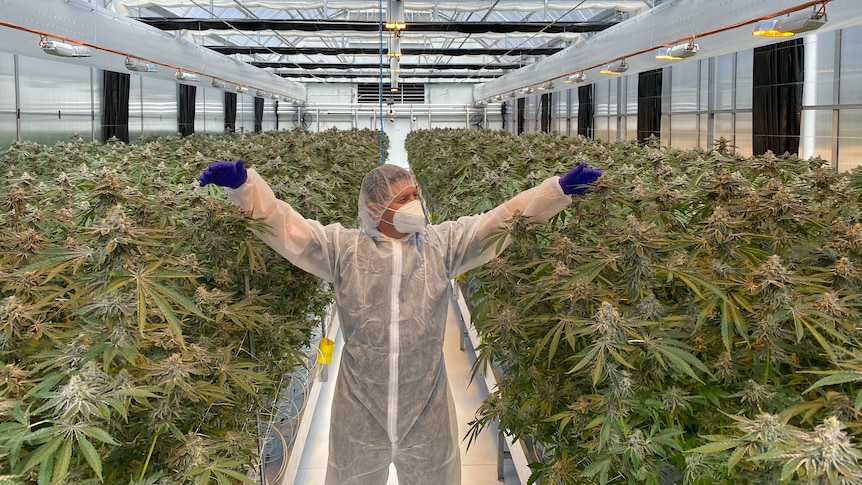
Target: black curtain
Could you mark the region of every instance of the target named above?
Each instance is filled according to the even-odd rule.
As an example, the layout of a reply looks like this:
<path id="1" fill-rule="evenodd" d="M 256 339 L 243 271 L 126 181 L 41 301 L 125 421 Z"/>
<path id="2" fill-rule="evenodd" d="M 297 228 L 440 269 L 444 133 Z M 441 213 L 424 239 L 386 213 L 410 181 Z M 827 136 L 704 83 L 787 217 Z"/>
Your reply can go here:
<path id="1" fill-rule="evenodd" d="M 517 119 L 516 134 L 520 135 L 524 132 L 526 121 L 526 98 L 517 98 Z"/>
<path id="2" fill-rule="evenodd" d="M 595 127 L 594 120 L 594 112 L 595 110 L 593 94 L 593 85 L 587 85 L 578 87 L 579 110 L 578 113 L 578 134 L 590 139 L 594 139 L 594 131 Z"/>
<path id="3" fill-rule="evenodd" d="M 502 102 L 501 105 L 501 111 L 502 125 L 502 129 L 505 130 L 507 129 L 507 110 L 508 102 Z"/>
<path id="4" fill-rule="evenodd" d="M 194 133 L 195 108 L 196 94 L 196 87 L 184 84 L 179 84 L 179 117 L 178 121 L 179 129 L 179 133 L 183 136 L 187 136 Z"/>
<path id="5" fill-rule="evenodd" d="M 262 131 L 262 127 L 264 107 L 264 99 L 259 97 L 254 97 L 254 111 L 255 115 L 254 130 L 255 133 L 259 133 Z"/>
<path id="6" fill-rule="evenodd" d="M 121 73 L 105 70 L 103 74 L 104 93 L 103 104 L 102 129 L 103 141 L 114 137 L 127 143 L 129 142 L 129 111 L 130 77 L 129 73 Z"/>
<path id="7" fill-rule="evenodd" d="M 237 94 L 232 92 L 224 92 L 224 130 L 233 132 L 236 131 L 236 123 L 237 101 Z"/>
<path id="8" fill-rule="evenodd" d="M 661 130 L 661 114 L 663 69 L 656 69 L 639 73 L 638 86 L 638 106 L 637 129 L 637 139 L 640 141 L 646 140 L 652 135 L 660 138 Z"/>
<path id="9" fill-rule="evenodd" d="M 541 104 L 541 132 L 550 132 L 551 124 L 551 93 L 543 93 L 540 100 Z"/>
<path id="10" fill-rule="evenodd" d="M 754 48 L 753 84 L 753 155 L 760 155 L 769 150 L 778 155 L 786 153 L 798 154 L 800 134 L 804 71 L 804 45 L 802 39 L 795 39 L 786 42 Z"/>

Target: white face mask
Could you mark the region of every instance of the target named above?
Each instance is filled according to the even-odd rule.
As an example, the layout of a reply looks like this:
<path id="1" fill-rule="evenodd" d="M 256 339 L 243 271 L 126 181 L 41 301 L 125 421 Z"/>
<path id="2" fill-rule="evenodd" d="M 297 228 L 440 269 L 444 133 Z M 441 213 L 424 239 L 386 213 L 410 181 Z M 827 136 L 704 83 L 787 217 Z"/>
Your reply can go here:
<path id="1" fill-rule="evenodd" d="M 397 231 L 401 233 L 408 234 L 421 231 L 425 227 L 426 221 L 422 206 L 420 200 L 414 200 L 394 211 L 392 224 Z M 388 207 L 387 210 L 393 210 Z"/>

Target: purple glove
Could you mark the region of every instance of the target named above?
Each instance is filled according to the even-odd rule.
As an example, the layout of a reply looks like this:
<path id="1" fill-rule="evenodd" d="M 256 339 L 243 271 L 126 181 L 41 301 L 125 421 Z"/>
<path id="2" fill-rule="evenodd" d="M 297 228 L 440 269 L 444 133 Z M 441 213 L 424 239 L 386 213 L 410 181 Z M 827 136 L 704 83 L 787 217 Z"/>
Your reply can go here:
<path id="1" fill-rule="evenodd" d="M 204 171 L 199 178 L 200 186 L 204 186 L 210 183 L 220 186 L 235 189 L 243 185 L 247 178 L 247 172 L 244 166 L 244 161 L 241 159 L 235 162 L 231 161 L 220 161 L 211 163 Z"/>
<path id="2" fill-rule="evenodd" d="M 573 169 L 566 174 L 560 177 L 559 182 L 562 189 L 566 195 L 581 194 L 590 188 L 588 186 L 595 182 L 603 173 L 601 170 L 586 167 L 582 161 Z"/>

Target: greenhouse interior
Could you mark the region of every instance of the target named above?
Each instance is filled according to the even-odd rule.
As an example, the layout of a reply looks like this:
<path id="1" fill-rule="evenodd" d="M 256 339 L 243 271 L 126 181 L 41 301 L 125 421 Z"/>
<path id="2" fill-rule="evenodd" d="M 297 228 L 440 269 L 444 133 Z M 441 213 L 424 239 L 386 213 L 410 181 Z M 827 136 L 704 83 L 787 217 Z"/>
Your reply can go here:
<path id="1" fill-rule="evenodd" d="M 224 484 L 293 485 L 862 484 L 862 1 L 848 0 L 0 0 L 0 246 L 0 485 L 99 484 L 139 485 Z"/>

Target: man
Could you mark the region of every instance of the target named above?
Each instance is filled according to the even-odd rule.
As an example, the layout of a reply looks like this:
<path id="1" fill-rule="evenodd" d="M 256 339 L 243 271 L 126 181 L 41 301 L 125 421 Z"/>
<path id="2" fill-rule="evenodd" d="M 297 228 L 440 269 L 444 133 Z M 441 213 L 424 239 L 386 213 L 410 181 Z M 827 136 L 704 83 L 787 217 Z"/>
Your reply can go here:
<path id="1" fill-rule="evenodd" d="M 256 235 L 296 266 L 334 284 L 344 346 L 332 405 L 327 485 L 385 485 L 391 462 L 397 467 L 400 485 L 456 485 L 461 483 L 456 416 L 446 374 L 442 350 L 449 303 L 450 281 L 468 270 L 481 266 L 498 255 L 496 246 L 485 248 L 485 238 L 518 212 L 532 221 L 546 221 L 571 204 L 571 194 L 580 194 L 603 173 L 581 164 L 562 177 L 552 177 L 486 213 L 428 226 L 411 173 L 395 165 L 381 165 L 367 174 L 361 184 L 358 209 L 364 228 L 351 230 L 338 224 L 326 225 L 304 218 L 277 197 L 254 169 L 246 169 L 242 161 L 212 163 L 200 177 L 201 186 L 211 183 L 225 187 L 233 201 L 267 223 L 271 232 Z"/>

